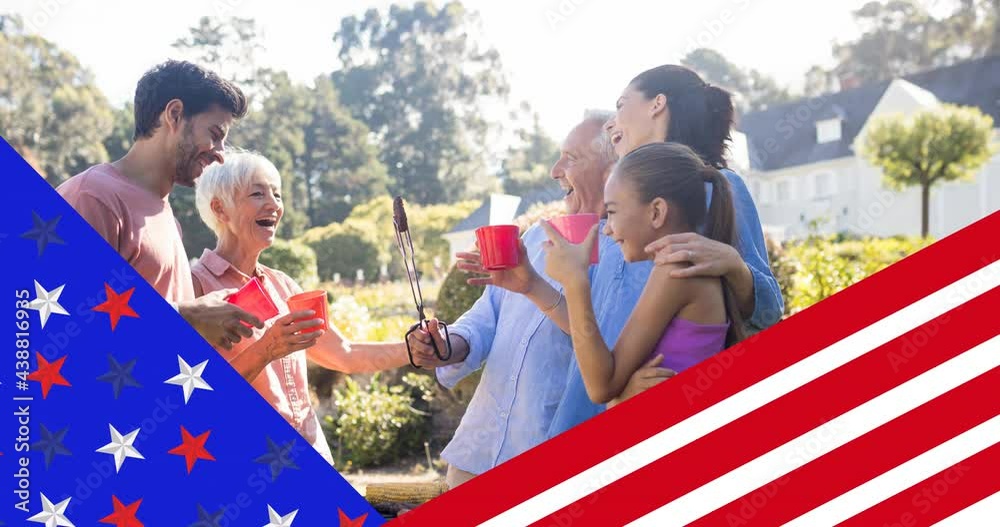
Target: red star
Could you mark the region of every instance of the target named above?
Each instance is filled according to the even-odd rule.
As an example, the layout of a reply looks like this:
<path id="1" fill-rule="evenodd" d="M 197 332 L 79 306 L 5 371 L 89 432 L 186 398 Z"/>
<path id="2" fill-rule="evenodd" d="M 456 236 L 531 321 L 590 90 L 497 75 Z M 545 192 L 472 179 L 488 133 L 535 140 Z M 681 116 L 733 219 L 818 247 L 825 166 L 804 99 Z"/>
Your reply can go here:
<path id="1" fill-rule="evenodd" d="M 215 459 L 205 448 L 205 444 L 211 431 L 207 431 L 195 438 L 181 425 L 182 444 L 169 451 L 167 453 L 184 456 L 187 464 L 187 471 L 189 475 L 197 459 L 201 459 L 215 461 Z"/>
<path id="2" fill-rule="evenodd" d="M 368 513 L 363 514 L 357 518 L 352 519 L 347 516 L 344 511 L 338 508 L 339 520 L 339 527 L 363 527 L 365 521 Z"/>
<path id="3" fill-rule="evenodd" d="M 98 521 L 101 523 L 111 524 L 117 527 L 144 527 L 142 522 L 137 519 L 136 515 L 142 500 L 142 498 L 129 505 L 125 505 L 114 495 L 112 496 L 114 512 Z"/>
<path id="4" fill-rule="evenodd" d="M 122 316 L 139 318 L 139 316 L 128 304 L 131 296 L 135 289 L 134 287 L 120 294 L 116 293 L 106 282 L 105 286 L 107 297 L 107 301 L 93 308 L 94 311 L 103 312 L 107 313 L 110 317 L 112 331 L 115 329 L 118 322 Z"/>
<path id="5" fill-rule="evenodd" d="M 38 364 L 38 369 L 27 376 L 27 379 L 40 382 L 42 389 L 43 399 L 47 398 L 47 394 L 53 385 L 72 386 L 60 373 L 60 370 L 67 357 L 63 356 L 50 364 L 40 353 L 36 352 Z"/>

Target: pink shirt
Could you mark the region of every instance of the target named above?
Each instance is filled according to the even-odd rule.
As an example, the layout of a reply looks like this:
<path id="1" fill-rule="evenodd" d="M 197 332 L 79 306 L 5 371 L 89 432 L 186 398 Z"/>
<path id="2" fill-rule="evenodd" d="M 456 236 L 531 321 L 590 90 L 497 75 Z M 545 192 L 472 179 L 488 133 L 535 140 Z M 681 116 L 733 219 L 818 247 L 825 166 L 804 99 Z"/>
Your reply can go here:
<path id="1" fill-rule="evenodd" d="M 124 176 L 110 164 L 101 164 L 92 167 L 64 182 L 56 190 L 128 263 L 168 301 L 176 303 L 194 299 L 189 262 L 182 242 L 180 225 L 175 219 L 167 197 L 160 197 L 139 186 Z"/>
<path id="2" fill-rule="evenodd" d="M 258 377 L 251 382 L 252 386 L 326 459 L 332 464 L 332 455 L 311 402 L 307 377 L 307 350 L 300 350 L 268 364 Z M 219 353 L 228 360 L 234 358 L 259 339 L 277 318 L 290 312 L 285 300 L 295 294 L 302 292 L 302 288 L 284 273 L 258 264 L 258 273 L 263 279 L 263 285 L 281 314 L 267 322 L 264 329 L 254 329 L 254 335 L 235 344 L 232 350 L 216 348 Z M 251 279 L 215 252 L 206 249 L 199 260 L 192 268 L 193 278 L 204 294 L 221 289 L 241 287 Z"/>

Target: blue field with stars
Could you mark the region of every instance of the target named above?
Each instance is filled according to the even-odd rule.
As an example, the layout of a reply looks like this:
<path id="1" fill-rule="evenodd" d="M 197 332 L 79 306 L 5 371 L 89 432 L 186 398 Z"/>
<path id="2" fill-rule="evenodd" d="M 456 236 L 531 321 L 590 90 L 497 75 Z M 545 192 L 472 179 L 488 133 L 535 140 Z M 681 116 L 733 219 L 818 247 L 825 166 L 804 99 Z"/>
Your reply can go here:
<path id="1" fill-rule="evenodd" d="M 88 526 L 92 525 L 221 527 L 228 526 L 300 527 L 326 525 L 370 526 L 383 524 L 382 518 L 94 231 L 4 142 L 0 140 L 0 166 L 15 189 L 7 219 L 0 228 L 0 253 L 3 257 L 0 321 L 8 351 L 0 358 L 0 397 L 7 410 L 0 419 L 0 473 L 4 474 L 1 525 Z"/>

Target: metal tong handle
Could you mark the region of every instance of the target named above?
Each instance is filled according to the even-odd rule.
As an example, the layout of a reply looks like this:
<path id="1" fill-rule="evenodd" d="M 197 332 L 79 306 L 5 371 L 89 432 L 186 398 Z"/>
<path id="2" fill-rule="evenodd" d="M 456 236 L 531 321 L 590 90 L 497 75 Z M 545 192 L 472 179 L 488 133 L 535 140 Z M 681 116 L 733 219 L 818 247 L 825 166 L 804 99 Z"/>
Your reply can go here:
<path id="1" fill-rule="evenodd" d="M 431 335 L 431 343 L 435 356 L 442 361 L 448 361 L 452 356 L 452 347 L 450 341 L 450 337 L 447 326 L 445 323 L 439 321 L 438 326 L 444 330 L 444 340 L 447 350 L 447 354 L 442 354 L 433 335 Z M 405 339 L 410 364 L 415 368 L 422 369 L 422 367 L 416 364 L 413 359 L 413 353 L 409 341 L 409 336 L 418 329 L 422 328 L 429 332 L 429 324 L 425 319 L 412 326 L 406 334 Z"/>
<path id="2" fill-rule="evenodd" d="M 423 369 L 414 362 L 411 348 L 408 337 L 419 328 L 429 329 L 424 311 L 424 307 L 417 269 L 412 241 L 409 230 L 400 232 L 398 223 L 395 230 L 397 244 L 400 249 L 418 316 L 418 322 L 410 328 L 405 337 L 409 361 L 412 366 L 418 369 Z M 452 350 L 449 333 L 446 324 L 439 322 L 439 327 L 444 328 L 445 344 L 447 348 L 447 353 L 443 354 L 432 335 L 431 341 L 435 356 L 442 361 L 448 361 L 452 355 Z"/>

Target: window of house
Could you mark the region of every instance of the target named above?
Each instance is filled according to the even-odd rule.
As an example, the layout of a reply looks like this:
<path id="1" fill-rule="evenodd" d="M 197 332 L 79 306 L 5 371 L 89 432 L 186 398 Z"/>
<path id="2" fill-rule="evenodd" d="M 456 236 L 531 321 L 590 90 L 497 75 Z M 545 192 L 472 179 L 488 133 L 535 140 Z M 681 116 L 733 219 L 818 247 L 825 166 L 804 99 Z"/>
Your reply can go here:
<path id="1" fill-rule="evenodd" d="M 832 175 L 828 172 L 821 172 L 814 175 L 814 179 L 815 197 L 825 197 L 833 194 L 832 185 Z"/>
<path id="2" fill-rule="evenodd" d="M 817 139 L 817 143 L 821 144 L 831 142 L 840 141 L 842 136 L 842 120 L 838 118 L 816 121 Z"/>
<path id="3" fill-rule="evenodd" d="M 783 202 L 788 201 L 792 199 L 791 188 L 791 182 L 787 181 L 779 181 L 777 184 L 777 198 L 778 202 Z"/>

